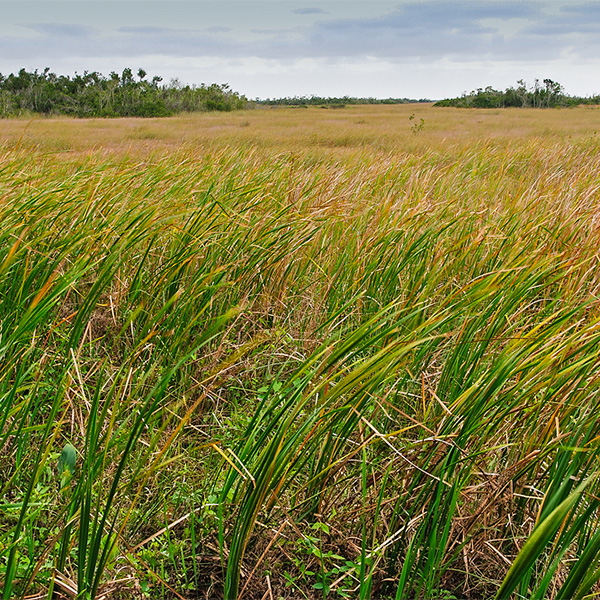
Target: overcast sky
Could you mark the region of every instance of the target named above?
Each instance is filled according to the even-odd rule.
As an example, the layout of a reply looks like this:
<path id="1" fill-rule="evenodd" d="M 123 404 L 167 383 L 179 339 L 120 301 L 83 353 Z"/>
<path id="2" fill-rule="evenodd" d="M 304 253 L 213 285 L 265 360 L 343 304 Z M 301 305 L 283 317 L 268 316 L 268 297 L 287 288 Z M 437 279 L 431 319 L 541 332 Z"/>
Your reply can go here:
<path id="1" fill-rule="evenodd" d="M 88 71 L 121 72 L 125 67 L 144 68 L 150 76 L 161 75 L 167 82 L 174 77 L 188 84 L 226 83 L 251 99 L 300 95 L 398 97 L 439 99 L 488 85 L 503 89 L 524 78 L 530 85 L 535 78 L 550 78 L 561 83 L 569 94 L 588 95 L 600 93 L 600 1 L 571 0 L 367 0 L 361 1 L 329 0 L 209 0 L 179 1 L 18 0 L 0 2 L 0 72 L 6 75 L 21 68 L 42 70 L 46 67 L 60 74 Z"/>

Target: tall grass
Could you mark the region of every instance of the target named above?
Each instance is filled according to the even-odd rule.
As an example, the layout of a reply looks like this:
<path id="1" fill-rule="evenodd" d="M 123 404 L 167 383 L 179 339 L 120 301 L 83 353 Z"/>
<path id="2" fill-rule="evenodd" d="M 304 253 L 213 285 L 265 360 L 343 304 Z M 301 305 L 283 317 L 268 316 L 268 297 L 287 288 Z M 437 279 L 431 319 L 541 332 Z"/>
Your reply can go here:
<path id="1" fill-rule="evenodd" d="M 315 155 L 312 148 L 284 154 L 244 146 L 207 150 L 185 147 L 165 153 L 94 153 L 68 158 L 14 148 L 3 150 L 0 169 L 0 314 L 0 576 L 3 598 L 253 597 L 408 598 L 582 598 L 598 588 L 600 553 L 598 518 L 598 371 L 600 347 L 597 202 L 599 159 L 593 142 L 527 138 L 523 143 L 434 146 L 410 153 L 365 147 L 353 153 Z"/>

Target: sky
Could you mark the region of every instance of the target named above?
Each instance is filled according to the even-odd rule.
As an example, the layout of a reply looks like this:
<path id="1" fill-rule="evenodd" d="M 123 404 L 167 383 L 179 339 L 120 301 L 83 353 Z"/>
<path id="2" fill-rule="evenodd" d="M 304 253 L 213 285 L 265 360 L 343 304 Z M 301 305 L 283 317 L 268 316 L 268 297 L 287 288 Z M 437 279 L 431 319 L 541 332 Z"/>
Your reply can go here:
<path id="1" fill-rule="evenodd" d="M 600 1 L 562 0 L 373 0 L 355 1 L 333 0 L 117 0 L 32 0 L 0 1 L 0 74 L 49 67 L 54 73 L 69 75 L 82 71 L 119 72 L 129 66 L 135 73 L 139 68 L 168 82 L 175 78 L 185 84 L 226 83 L 250 99 L 316 95 L 320 96 L 395 97 L 441 99 L 489 85 L 502 90 L 523 78 L 528 84 L 548 78 L 561 83 L 568 94 L 585 96 L 600 94 Z"/>

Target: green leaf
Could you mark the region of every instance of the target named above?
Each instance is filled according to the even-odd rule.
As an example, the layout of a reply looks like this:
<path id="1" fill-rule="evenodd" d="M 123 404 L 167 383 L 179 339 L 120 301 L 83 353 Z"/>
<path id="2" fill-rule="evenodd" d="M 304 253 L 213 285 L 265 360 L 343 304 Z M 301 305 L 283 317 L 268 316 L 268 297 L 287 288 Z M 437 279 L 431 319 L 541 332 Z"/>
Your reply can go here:
<path id="1" fill-rule="evenodd" d="M 599 570 L 594 570 L 598 564 L 600 551 L 600 530 L 597 530 L 589 542 L 584 549 L 579 559 L 575 563 L 557 596 L 557 600 L 578 599 L 587 596 L 591 588 L 597 581 L 600 575 Z"/>
<path id="2" fill-rule="evenodd" d="M 74 474 L 77 457 L 77 452 L 73 445 L 67 443 L 64 447 L 59 458 L 58 463 L 58 471 L 61 478 L 67 470 L 71 476 Z"/>
<path id="3" fill-rule="evenodd" d="M 497 600 L 507 599 L 519 583 L 527 574 L 537 559 L 544 551 L 546 546 L 553 538 L 568 514 L 578 501 L 581 494 L 592 478 L 590 478 L 583 482 L 541 522 L 536 526 L 510 568 L 495 598 Z"/>

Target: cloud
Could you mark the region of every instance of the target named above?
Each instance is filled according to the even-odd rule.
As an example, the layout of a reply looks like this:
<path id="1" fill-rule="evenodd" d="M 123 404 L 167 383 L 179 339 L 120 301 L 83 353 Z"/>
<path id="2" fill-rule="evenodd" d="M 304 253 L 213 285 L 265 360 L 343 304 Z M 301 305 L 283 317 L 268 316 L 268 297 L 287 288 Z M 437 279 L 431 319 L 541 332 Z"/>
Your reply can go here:
<path id="1" fill-rule="evenodd" d="M 565 13 L 569 13 L 573 14 L 578 15 L 586 19 L 593 18 L 600 18 L 600 6 L 596 3 L 587 2 L 587 3 L 577 5 L 565 6 L 561 8 L 561 12 Z"/>
<path id="2" fill-rule="evenodd" d="M 275 55 L 283 57 L 317 57 L 344 58 L 369 56 L 390 59 L 426 58 L 448 56 L 461 57 L 506 54 L 507 48 L 500 26 L 490 26 L 488 21 L 502 22 L 518 19 L 532 21 L 540 15 L 540 9 L 533 3 L 498 2 L 482 4 L 470 2 L 446 2 L 413 3 L 405 4 L 386 14 L 369 18 L 337 19 L 322 20 L 285 39 L 271 40 Z"/>
<path id="3" fill-rule="evenodd" d="M 245 44 L 223 37 L 208 33 L 185 29 L 146 27 L 122 27 L 107 33 L 98 33 L 91 28 L 67 35 L 60 33 L 66 31 L 74 31 L 70 26 L 55 24 L 50 27 L 36 25 L 30 28 L 41 34 L 32 38 L 21 38 L 13 36 L 0 36 L 0 55 L 5 61 L 11 59 L 22 61 L 43 58 L 45 63 L 53 59 L 61 59 L 71 56 L 77 56 L 82 67 L 86 67 L 86 58 L 102 58 L 102 59 L 135 57 L 139 59 L 148 56 L 164 56 L 176 59 L 182 57 L 241 57 L 247 49 Z"/>
<path id="4" fill-rule="evenodd" d="M 218 26 L 214 26 L 206 29 L 205 31 L 211 33 L 227 33 L 232 31 L 232 27 Z"/>
<path id="5" fill-rule="evenodd" d="M 302 15 L 325 14 L 330 14 L 322 8 L 318 8 L 314 7 L 316 8 L 301 8 L 290 11 L 294 14 Z"/>
<path id="6" fill-rule="evenodd" d="M 581 54 L 600 47 L 600 37 L 591 35 L 600 28 L 600 20 L 596 15 L 600 10 L 598 5 L 581 5 L 565 7 L 558 17 L 548 10 L 548 4 L 536 2 L 478 2 L 445 0 L 402 4 L 387 14 L 365 18 L 343 19 L 323 19 L 285 39 L 270 40 L 270 51 L 281 58 L 319 57 L 340 60 L 373 57 L 392 61 L 445 59 L 467 61 L 475 59 L 493 61 L 548 60 L 559 57 L 565 52 L 574 50 Z M 559 31 L 563 38 L 557 37 Z M 263 44 L 266 52 L 267 42 Z"/>
<path id="7" fill-rule="evenodd" d="M 596 34 L 600 33 L 600 5 L 594 4 L 581 4 L 561 7 L 559 14 L 549 16 L 545 19 L 534 24 L 526 29 L 523 33 L 541 36 L 562 36 L 578 34 Z"/>
<path id="8" fill-rule="evenodd" d="M 168 33 L 174 31 L 171 29 L 162 27 L 154 26 L 127 26 L 118 28 L 117 31 L 124 33 L 129 33 L 145 35 L 158 35 Z"/>
<path id="9" fill-rule="evenodd" d="M 61 23 L 20 23 L 21 26 L 32 30 L 42 35 L 52 37 L 87 37 L 96 32 L 95 28 L 79 24 Z"/>
<path id="10" fill-rule="evenodd" d="M 291 29 L 281 29 L 283 28 L 275 29 L 262 29 L 259 28 L 255 29 L 250 29 L 251 33 L 268 36 L 275 36 L 273 35 L 284 36 L 291 34 Z"/>
<path id="11" fill-rule="evenodd" d="M 560 11 L 548 11 L 543 2 L 481 2 L 444 0 L 440 1 L 404 3 L 385 14 L 362 18 L 324 18 L 303 28 L 289 22 L 289 28 L 253 28 L 259 21 L 245 23 L 244 35 L 239 35 L 240 29 L 213 26 L 202 30 L 173 26 L 169 28 L 143 24 L 118 27 L 109 32 L 100 32 L 91 27 L 66 23 L 28 23 L 23 25 L 40 35 L 27 39 L 0 35 L 0 55 L 11 58 L 80 56 L 83 64 L 86 57 L 126 57 L 162 56 L 176 59 L 217 57 L 228 60 L 249 57 L 286 62 L 308 59 L 324 60 L 330 64 L 374 59 L 392 62 L 446 60 L 462 62 L 473 60 L 506 61 L 546 61 L 566 55 L 593 57 L 600 49 L 600 6 L 594 3 L 563 6 Z M 299 8 L 291 12 L 303 14 L 323 13 L 322 9 Z"/>

